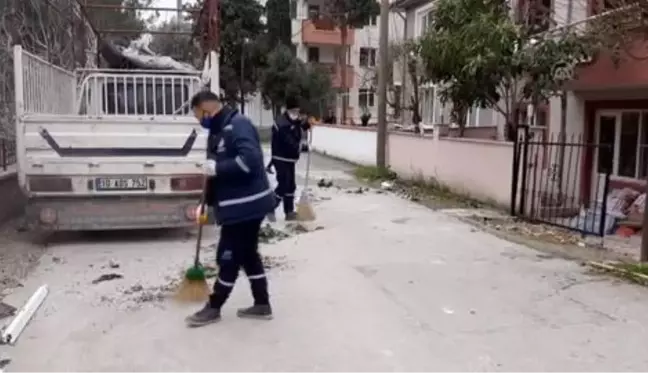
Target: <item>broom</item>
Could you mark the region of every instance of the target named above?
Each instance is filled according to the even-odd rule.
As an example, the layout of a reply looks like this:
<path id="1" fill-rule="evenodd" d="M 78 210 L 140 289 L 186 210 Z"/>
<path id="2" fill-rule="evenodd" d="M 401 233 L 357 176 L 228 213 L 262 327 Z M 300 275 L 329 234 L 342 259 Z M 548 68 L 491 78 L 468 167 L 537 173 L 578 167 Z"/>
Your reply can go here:
<path id="1" fill-rule="evenodd" d="M 311 129 L 308 147 L 306 173 L 304 187 L 300 196 L 296 209 L 297 217 L 299 221 L 312 221 L 316 219 L 315 213 L 309 196 L 308 189 L 311 162 L 312 144 L 312 140 L 313 134 Z"/>
<path id="2" fill-rule="evenodd" d="M 208 184 L 206 177 L 203 183 L 203 188 L 198 219 L 198 231 L 195 250 L 194 262 L 193 266 L 186 271 L 183 279 L 176 293 L 175 299 L 184 302 L 202 302 L 207 300 L 211 291 L 207 283 L 205 269 L 200 262 L 200 255 L 203 226 L 208 222 L 208 217 L 206 212 L 205 203 Z"/>

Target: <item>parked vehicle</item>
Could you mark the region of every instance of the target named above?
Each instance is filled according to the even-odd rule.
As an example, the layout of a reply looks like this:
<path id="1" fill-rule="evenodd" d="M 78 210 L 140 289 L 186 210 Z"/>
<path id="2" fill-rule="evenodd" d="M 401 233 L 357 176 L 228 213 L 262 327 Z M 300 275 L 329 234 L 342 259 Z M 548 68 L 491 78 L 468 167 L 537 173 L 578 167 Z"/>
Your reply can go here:
<path id="1" fill-rule="evenodd" d="M 193 94 L 203 87 L 199 71 L 95 69 L 68 71 L 14 46 L 16 113 L 17 168 L 20 185 L 27 197 L 26 218 L 30 228 L 42 230 L 92 230 L 179 227 L 193 225 L 195 206 L 203 186 L 202 165 L 205 159 L 206 136 L 192 115 L 188 103 Z"/>

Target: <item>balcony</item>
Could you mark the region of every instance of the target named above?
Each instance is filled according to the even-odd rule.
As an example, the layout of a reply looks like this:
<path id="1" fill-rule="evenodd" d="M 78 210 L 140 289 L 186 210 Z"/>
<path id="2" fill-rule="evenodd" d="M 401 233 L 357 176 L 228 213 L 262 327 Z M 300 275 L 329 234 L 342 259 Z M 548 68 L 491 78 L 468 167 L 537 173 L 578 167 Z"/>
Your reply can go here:
<path id="1" fill-rule="evenodd" d="M 329 73 L 331 77 L 332 88 L 342 88 L 342 68 L 337 66 L 336 64 L 319 63 L 316 65 Z M 347 65 L 346 72 L 347 77 L 346 82 L 346 87 L 344 88 L 350 89 L 354 87 L 355 75 L 354 67 L 351 65 Z"/>
<path id="2" fill-rule="evenodd" d="M 342 46 L 341 30 L 335 27 L 331 21 L 321 19 L 302 20 L 302 44 L 319 45 L 323 45 Z M 347 32 L 347 36 L 346 45 L 349 46 L 353 45 L 355 40 L 355 29 L 349 28 Z"/>

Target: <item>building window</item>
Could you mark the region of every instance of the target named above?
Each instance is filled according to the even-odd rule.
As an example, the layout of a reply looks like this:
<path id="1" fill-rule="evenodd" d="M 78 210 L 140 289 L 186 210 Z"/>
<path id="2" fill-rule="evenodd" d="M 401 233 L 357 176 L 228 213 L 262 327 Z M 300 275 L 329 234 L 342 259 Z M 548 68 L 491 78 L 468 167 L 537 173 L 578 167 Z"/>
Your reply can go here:
<path id="1" fill-rule="evenodd" d="M 631 178 L 645 178 L 648 164 L 648 155 L 646 151 L 648 144 L 648 111 L 622 111 L 602 114 L 598 116 L 597 125 L 597 138 L 598 148 L 596 165 L 599 173 L 609 172 L 615 176 Z"/>
<path id="2" fill-rule="evenodd" d="M 530 31 L 535 33 L 539 32 L 543 32 L 549 29 L 552 23 L 552 0 L 520 0 L 518 11 L 519 12 L 518 17 L 519 21 L 528 27 Z"/>
<path id="3" fill-rule="evenodd" d="M 372 88 L 361 88 L 360 90 L 359 88 L 358 105 L 361 108 L 370 107 L 374 107 L 375 103 L 375 98 L 374 89 Z"/>
<path id="4" fill-rule="evenodd" d="M 479 126 L 479 120 L 480 108 L 478 107 L 473 107 L 473 108 L 469 110 L 467 114 L 466 119 L 465 127 L 475 127 Z"/>
<path id="5" fill-rule="evenodd" d="M 376 65 L 376 49 L 374 48 L 360 48 L 360 60 L 359 62 L 360 66 L 367 67 L 375 67 Z"/>
<path id="6" fill-rule="evenodd" d="M 616 9 L 620 6 L 623 6 L 624 3 L 614 2 L 616 1 L 610 0 L 594 0 L 591 2 L 592 6 L 592 10 L 594 14 L 597 14 Z"/>
<path id="7" fill-rule="evenodd" d="M 319 62 L 320 60 L 320 49 L 317 47 L 309 47 L 308 50 L 308 62 Z"/>
<path id="8" fill-rule="evenodd" d="M 309 5 L 308 8 L 308 16 L 310 20 L 316 20 L 320 18 L 320 9 L 319 5 Z"/>
<path id="9" fill-rule="evenodd" d="M 421 98 L 421 118 L 423 123 L 427 125 L 432 125 L 435 121 L 435 100 L 437 100 L 434 87 L 430 87 L 428 88 L 423 88 L 421 91 L 422 100 Z"/>
<path id="10" fill-rule="evenodd" d="M 434 17 L 433 12 L 434 11 L 430 10 L 421 17 L 421 24 L 420 29 L 419 31 L 421 36 L 426 34 L 430 29 L 432 26 L 434 22 Z"/>
<path id="11" fill-rule="evenodd" d="M 400 118 L 402 109 L 401 107 L 402 93 L 402 89 L 401 85 L 394 85 L 393 88 L 392 92 L 393 112 L 393 117 L 396 118 Z"/>

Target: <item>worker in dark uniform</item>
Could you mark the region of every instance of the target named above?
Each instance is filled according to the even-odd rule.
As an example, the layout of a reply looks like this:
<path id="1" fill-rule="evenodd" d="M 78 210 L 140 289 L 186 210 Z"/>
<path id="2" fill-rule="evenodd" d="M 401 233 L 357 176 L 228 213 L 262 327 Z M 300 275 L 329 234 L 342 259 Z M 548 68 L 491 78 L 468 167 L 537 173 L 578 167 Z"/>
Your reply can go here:
<path id="1" fill-rule="evenodd" d="M 258 248 L 258 238 L 262 220 L 275 206 L 275 198 L 264 169 L 263 155 L 257 130 L 250 120 L 236 110 L 226 106 L 221 106 L 219 99 L 214 93 L 206 91 L 197 94 L 192 98 L 191 105 L 195 115 L 200 121 L 202 126 L 209 130 L 208 157 L 204 166 L 204 173 L 209 180 L 206 203 L 213 207 L 217 224 L 222 226 L 217 251 L 218 277 L 214 283 L 213 292 L 204 308 L 186 319 L 188 326 L 200 326 L 220 320 L 221 308 L 229 297 L 239 273 L 240 267 L 244 270 L 250 283 L 254 302 L 253 306 L 238 310 L 238 317 L 263 318 L 268 319 L 273 316 L 269 300 L 267 280 Z"/>
<path id="2" fill-rule="evenodd" d="M 300 157 L 301 149 L 302 131 L 309 129 L 308 120 L 301 116 L 298 100 L 291 97 L 286 100 L 286 109 L 284 113 L 277 118 L 273 126 L 272 133 L 271 149 L 272 155 L 272 166 L 274 166 L 276 173 L 277 186 L 275 190 L 276 203 L 275 210 L 282 202 L 286 221 L 296 220 L 295 206 L 294 202 L 296 186 L 295 166 Z M 268 215 L 269 220 L 276 220 L 274 212 Z"/>

